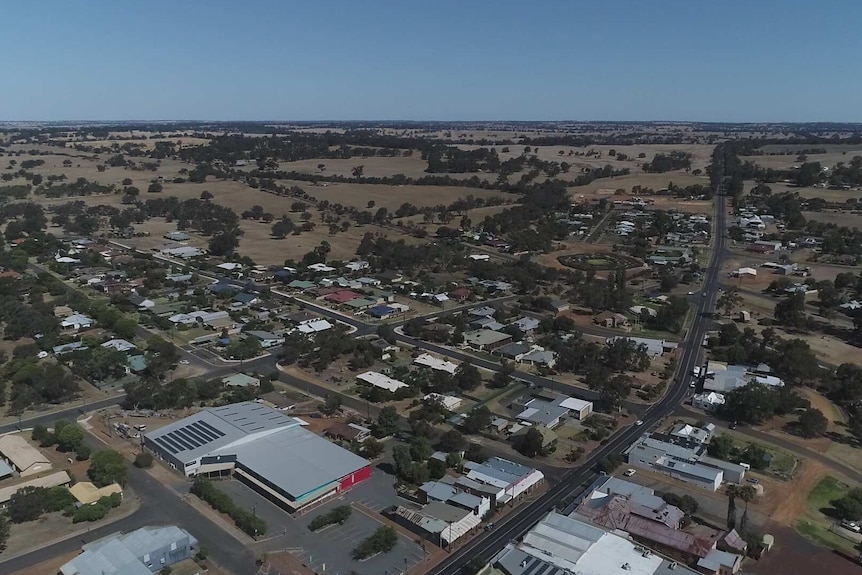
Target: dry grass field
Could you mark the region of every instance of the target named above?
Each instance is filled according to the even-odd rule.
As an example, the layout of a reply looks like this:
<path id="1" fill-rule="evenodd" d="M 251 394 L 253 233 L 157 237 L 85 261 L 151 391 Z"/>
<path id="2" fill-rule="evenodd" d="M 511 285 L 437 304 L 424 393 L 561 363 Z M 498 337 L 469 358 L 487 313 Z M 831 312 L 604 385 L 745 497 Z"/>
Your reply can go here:
<path id="1" fill-rule="evenodd" d="M 826 223 L 833 223 L 837 225 L 852 228 L 858 228 L 862 227 L 862 214 L 856 214 L 849 212 L 827 211 L 820 212 L 803 212 L 805 219 Z"/>
<path id="2" fill-rule="evenodd" d="M 352 177 L 353 168 L 360 165 L 364 166 L 363 177 L 389 177 L 399 174 L 414 178 L 418 178 L 426 175 L 427 162 L 420 157 L 419 153 L 415 152 L 411 157 L 358 157 L 343 159 L 309 159 L 292 162 L 283 162 L 279 164 L 279 169 L 285 171 L 296 171 L 302 173 Z M 325 164 L 325 171 L 318 170 L 319 164 Z"/>
<path id="3" fill-rule="evenodd" d="M 406 202 L 421 207 L 450 204 L 460 198 L 465 198 L 469 195 L 479 198 L 500 198 L 506 201 L 518 201 L 520 196 L 505 193 L 500 191 L 456 186 L 420 186 L 414 185 L 392 186 L 377 184 L 332 183 L 314 186 L 306 182 L 295 182 L 314 198 L 366 210 L 369 201 L 375 201 L 374 210 L 385 207 L 392 212 Z M 292 182 L 284 181 L 285 186 Z"/>
<path id="4" fill-rule="evenodd" d="M 790 154 L 751 156 L 740 156 L 741 162 L 750 161 L 763 168 L 786 169 L 799 164 L 797 152 L 806 149 L 825 149 L 827 153 L 819 154 L 807 154 L 807 162 L 819 162 L 825 166 L 831 167 L 840 162 L 849 163 L 853 156 L 862 155 L 862 145 L 844 145 L 826 144 L 820 145 L 788 144 L 786 145 L 766 145 L 761 148 L 764 153 L 790 151 L 795 152 Z"/>
<path id="5" fill-rule="evenodd" d="M 850 199 L 862 199 L 862 190 L 835 190 L 823 188 L 816 188 L 810 187 L 802 188 L 780 183 L 773 183 L 768 184 L 771 189 L 773 194 L 778 194 L 786 192 L 792 192 L 796 193 L 803 198 L 820 198 L 832 202 L 843 202 Z M 756 183 L 752 181 L 745 181 L 745 193 L 749 193 Z"/>

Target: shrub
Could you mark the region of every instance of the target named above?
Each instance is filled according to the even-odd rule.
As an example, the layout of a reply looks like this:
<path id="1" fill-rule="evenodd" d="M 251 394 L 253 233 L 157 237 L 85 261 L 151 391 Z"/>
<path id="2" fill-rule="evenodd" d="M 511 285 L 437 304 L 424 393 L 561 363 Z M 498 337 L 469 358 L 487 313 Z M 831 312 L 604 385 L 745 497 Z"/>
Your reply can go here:
<path id="1" fill-rule="evenodd" d="M 108 511 L 105 507 L 98 503 L 91 505 L 85 505 L 77 508 L 74 512 L 72 516 L 73 523 L 90 522 L 99 520 L 105 517 Z"/>
<path id="2" fill-rule="evenodd" d="M 397 535 L 394 529 L 388 526 L 384 526 L 377 529 L 374 534 L 362 541 L 353 551 L 352 555 L 354 560 L 360 560 L 365 559 L 379 553 L 384 553 L 389 551 L 394 548 L 397 542 Z"/>
<path id="3" fill-rule="evenodd" d="M 144 452 L 137 454 L 134 463 L 135 466 L 139 468 L 148 468 L 152 465 L 153 461 L 153 456 L 148 452 Z"/>
<path id="4" fill-rule="evenodd" d="M 308 529 L 313 532 L 321 529 L 329 525 L 337 524 L 342 525 L 350 516 L 352 511 L 350 506 L 344 505 L 335 508 L 328 512 L 314 518 L 308 526 Z"/>
<path id="5" fill-rule="evenodd" d="M 248 534 L 253 536 L 265 534 L 268 526 L 264 520 L 236 505 L 229 495 L 219 490 L 208 480 L 204 478 L 197 478 L 192 487 L 191 492 L 218 511 L 227 515 L 232 519 L 237 527 Z"/>

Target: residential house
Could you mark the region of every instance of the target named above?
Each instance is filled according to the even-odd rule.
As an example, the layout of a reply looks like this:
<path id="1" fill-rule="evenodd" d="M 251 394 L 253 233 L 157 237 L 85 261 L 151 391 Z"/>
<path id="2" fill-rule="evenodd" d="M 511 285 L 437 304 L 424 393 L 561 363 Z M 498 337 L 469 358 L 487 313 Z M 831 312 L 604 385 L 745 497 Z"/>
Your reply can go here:
<path id="1" fill-rule="evenodd" d="M 326 436 L 336 440 L 361 443 L 368 439 L 371 435 L 371 431 L 367 428 L 354 423 L 334 422 L 324 432 Z"/>
<path id="2" fill-rule="evenodd" d="M 530 344 L 519 342 L 512 342 L 501 346 L 493 350 L 492 353 L 510 361 L 520 362 L 524 355 L 528 354 L 533 348 Z"/>
<path id="3" fill-rule="evenodd" d="M 414 364 L 430 368 L 431 369 L 439 371 L 443 371 L 452 375 L 457 371 L 458 365 L 452 362 L 437 358 L 427 353 L 424 353 L 414 358 Z"/>
<path id="4" fill-rule="evenodd" d="M 725 401 L 724 394 L 713 392 L 709 392 L 707 393 L 697 394 L 692 397 L 692 406 L 703 410 L 710 413 L 717 411 L 720 407 L 724 405 Z"/>
<path id="5" fill-rule="evenodd" d="M 562 300 L 551 300 L 550 304 L 551 308 L 554 312 L 558 314 L 565 311 L 569 310 L 570 306 L 569 302 Z"/>
<path id="6" fill-rule="evenodd" d="M 435 393 L 429 393 L 422 398 L 427 401 L 431 400 L 439 402 L 444 408 L 452 412 L 462 405 L 463 400 L 461 398 L 452 396 Z"/>
<path id="7" fill-rule="evenodd" d="M 377 319 L 384 320 L 398 314 L 399 312 L 398 310 L 392 307 L 385 305 L 375 305 L 377 306 L 370 307 L 367 311 L 368 314 Z"/>
<path id="8" fill-rule="evenodd" d="M 276 391 L 272 391 L 259 395 L 256 399 L 256 401 L 279 411 L 288 411 L 295 408 L 298 402 L 297 398 L 287 394 Z"/>
<path id="9" fill-rule="evenodd" d="M 190 533 L 176 526 L 156 527 L 146 526 L 126 534 L 119 532 L 83 545 L 81 554 L 60 567 L 59 575 L 146 575 L 168 571 L 171 565 L 192 558 L 192 549 L 198 542 Z"/>
<path id="10" fill-rule="evenodd" d="M 63 319 L 60 324 L 61 329 L 68 331 L 77 331 L 83 329 L 88 329 L 95 324 L 94 320 L 82 314 L 76 313 Z"/>
<path id="11" fill-rule="evenodd" d="M 526 335 L 530 335 L 539 327 L 540 321 L 534 317 L 525 316 L 509 324 L 510 325 L 518 328 L 518 330 Z"/>
<path id="12" fill-rule="evenodd" d="M 335 327 L 327 319 L 317 319 L 312 321 L 300 324 L 296 329 L 301 333 L 308 335 L 312 335 Z"/>
<path id="13" fill-rule="evenodd" d="M 307 270 L 317 273 L 331 273 L 337 270 L 333 267 L 329 266 L 324 263 L 315 263 L 307 266 Z"/>
<path id="14" fill-rule="evenodd" d="M 378 372 L 369 371 L 364 373 L 357 375 L 357 379 L 373 386 L 390 392 L 394 392 L 402 388 L 409 387 L 406 383 L 396 380 Z"/>
<path id="15" fill-rule="evenodd" d="M 467 345 L 481 351 L 491 351 L 503 345 L 512 339 L 511 335 L 506 333 L 485 329 L 471 331 L 464 333 L 464 340 Z"/>
<path id="16" fill-rule="evenodd" d="M 261 301 L 258 295 L 253 293 L 244 292 L 240 292 L 232 297 L 231 301 L 235 304 L 243 307 L 253 305 Z"/>
<path id="17" fill-rule="evenodd" d="M 520 362 L 531 366 L 538 367 L 553 368 L 556 362 L 557 355 L 555 351 L 546 350 L 538 346 L 533 346 L 533 348 L 526 354 L 521 357 Z"/>
<path id="18" fill-rule="evenodd" d="M 606 327 L 613 328 L 627 326 L 629 323 L 628 319 L 625 315 L 609 311 L 603 311 L 595 316 L 593 319 L 593 323 Z"/>
<path id="19" fill-rule="evenodd" d="M 130 304 L 135 307 L 140 311 L 145 311 L 150 309 L 155 306 L 155 302 L 143 296 L 133 293 L 128 296 L 127 301 Z"/>
<path id="20" fill-rule="evenodd" d="M 138 347 L 125 339 L 112 339 L 101 344 L 101 347 L 106 348 L 110 348 L 122 352 L 127 352 Z"/>
<path id="21" fill-rule="evenodd" d="M 261 348 L 265 349 L 280 345 L 284 343 L 284 337 L 272 333 L 267 331 L 257 330 L 252 330 L 244 333 L 249 337 L 255 338 L 260 344 Z"/>
<path id="22" fill-rule="evenodd" d="M 346 263 L 344 267 L 347 271 L 352 272 L 356 272 L 364 270 L 369 268 L 369 262 L 362 260 L 354 260 Z"/>
<path id="23" fill-rule="evenodd" d="M 144 372 L 148 367 L 148 363 L 145 356 L 140 354 L 138 355 L 133 355 L 127 356 L 126 367 L 127 372 L 131 374 L 138 374 Z"/>

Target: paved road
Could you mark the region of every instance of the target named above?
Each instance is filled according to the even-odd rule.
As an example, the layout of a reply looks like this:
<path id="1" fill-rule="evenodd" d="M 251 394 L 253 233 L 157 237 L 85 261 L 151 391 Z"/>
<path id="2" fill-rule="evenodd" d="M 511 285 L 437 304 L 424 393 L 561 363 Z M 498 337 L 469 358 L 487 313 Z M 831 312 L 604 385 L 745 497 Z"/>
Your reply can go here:
<path id="1" fill-rule="evenodd" d="M 82 544 L 119 531 L 128 532 L 147 525 L 176 525 L 186 529 L 208 548 L 213 559 L 236 575 L 255 573 L 254 555 L 242 543 L 225 533 L 222 528 L 184 501 L 181 494 L 170 489 L 151 477 L 148 473 L 129 465 L 129 486 L 141 500 L 141 507 L 132 515 L 89 532 L 82 538 L 72 538 L 19 557 L 0 563 L 0 573 L 7 573 L 27 569 L 49 558 L 79 550 Z M 87 441 L 93 449 L 104 448 L 104 444 L 87 435 Z"/>
<path id="2" fill-rule="evenodd" d="M 703 314 L 712 311 L 718 288 L 718 272 L 725 249 L 725 197 L 721 195 L 715 198 L 715 213 L 714 244 L 704 283 L 703 294 L 696 303 L 695 316 L 686 340 L 682 345 L 683 353 L 679 368 L 679 374 L 663 399 L 646 410 L 642 426 L 632 425 L 613 436 L 609 442 L 592 453 L 582 465 L 567 472 L 561 482 L 555 485 L 539 499 L 502 520 L 492 532 L 471 541 L 428 572 L 432 575 L 454 575 L 472 558 L 488 560 L 509 542 L 522 536 L 548 512 L 565 499 L 579 493 L 596 475 L 596 464 L 605 457 L 624 451 L 635 439 L 654 426 L 677 406 L 688 393 L 688 376 L 694 366 L 699 364 L 702 353 L 701 342 L 710 322 Z"/>

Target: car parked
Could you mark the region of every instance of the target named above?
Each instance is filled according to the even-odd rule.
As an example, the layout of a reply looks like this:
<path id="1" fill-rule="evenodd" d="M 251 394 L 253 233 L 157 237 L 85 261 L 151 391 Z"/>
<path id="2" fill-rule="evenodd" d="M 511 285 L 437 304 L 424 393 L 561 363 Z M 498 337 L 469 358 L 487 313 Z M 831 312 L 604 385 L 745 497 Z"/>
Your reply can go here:
<path id="1" fill-rule="evenodd" d="M 629 468 L 622 474 L 626 477 L 630 477 L 633 476 L 636 472 L 636 470 L 634 469 Z"/>

